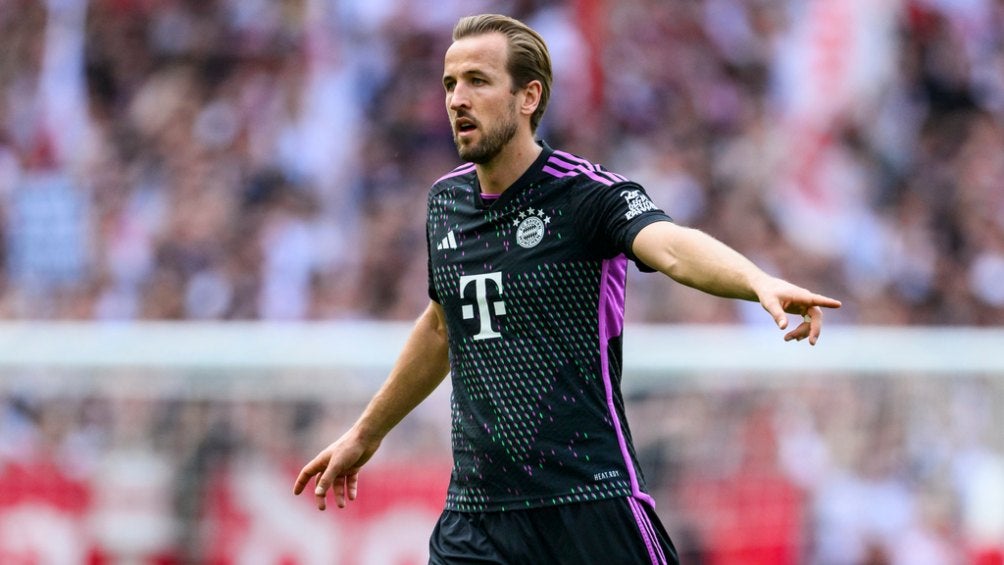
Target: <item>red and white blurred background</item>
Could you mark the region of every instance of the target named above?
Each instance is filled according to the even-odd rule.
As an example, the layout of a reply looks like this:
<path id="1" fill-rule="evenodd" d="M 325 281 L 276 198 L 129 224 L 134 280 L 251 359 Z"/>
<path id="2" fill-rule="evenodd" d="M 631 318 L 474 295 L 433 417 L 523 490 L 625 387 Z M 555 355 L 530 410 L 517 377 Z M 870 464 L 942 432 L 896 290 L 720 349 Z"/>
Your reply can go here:
<path id="1" fill-rule="evenodd" d="M 663 518 L 689 563 L 1004 563 L 1004 337 L 1004 4 L 995 0 L 624 0 L 445 0 L 434 4 L 395 0 L 1 0 L 0 22 L 0 563 L 421 563 L 450 470 L 446 386 L 394 432 L 363 479 L 363 497 L 351 510 L 321 514 L 289 491 L 297 469 L 355 418 L 385 373 L 403 329 L 427 301 L 423 231 L 425 191 L 430 181 L 458 164 L 445 117 L 439 76 L 451 25 L 463 14 L 495 10 L 524 18 L 545 36 L 555 61 L 555 91 L 540 133 L 551 145 L 582 154 L 642 183 L 675 220 L 713 233 L 773 273 L 843 300 L 816 348 L 785 346 L 758 305 L 710 298 L 660 278 L 633 273 L 629 282 L 626 386 L 634 434 Z"/>
<path id="2" fill-rule="evenodd" d="M 285 563 L 405 564 L 426 562 L 428 536 L 443 504 L 449 472 L 449 385 L 440 388 L 390 435 L 361 477 L 359 500 L 344 510 L 317 511 L 312 496 L 294 497 L 290 487 L 300 465 L 349 426 L 372 394 L 408 331 L 408 323 L 345 321 L 310 325 L 248 322 L 166 324 L 153 322 L 96 326 L 88 322 L 38 322 L 0 325 L 3 408 L 0 443 L 0 560 L 4 563 Z M 1004 336 L 999 330 L 970 328 L 835 327 L 815 351 L 784 344 L 776 330 L 719 325 L 630 325 L 626 367 L 629 418 L 639 455 L 660 513 L 684 556 L 694 563 L 999 563 L 1004 545 L 1004 458 L 1001 454 L 1004 359 L 999 353 Z"/>

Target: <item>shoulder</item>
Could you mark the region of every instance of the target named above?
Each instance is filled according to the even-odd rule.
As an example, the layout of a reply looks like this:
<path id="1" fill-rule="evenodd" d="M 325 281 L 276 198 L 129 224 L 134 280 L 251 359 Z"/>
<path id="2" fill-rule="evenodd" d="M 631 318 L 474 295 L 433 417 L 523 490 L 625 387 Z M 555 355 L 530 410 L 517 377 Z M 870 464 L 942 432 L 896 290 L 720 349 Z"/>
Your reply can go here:
<path id="1" fill-rule="evenodd" d="M 608 170 L 604 166 L 590 161 L 571 153 L 555 150 L 549 157 L 543 168 L 543 173 L 557 178 L 558 184 L 564 186 L 563 193 L 580 208 L 591 209 L 598 209 L 615 206 L 619 203 L 628 203 L 639 193 L 644 193 L 644 189 L 635 182 L 620 174 Z"/>
<path id="2" fill-rule="evenodd" d="M 472 163 L 466 163 L 455 168 L 437 179 L 433 184 L 430 191 L 430 196 L 437 194 L 452 186 L 465 185 L 472 183 L 476 177 L 475 165 Z"/>
<path id="3" fill-rule="evenodd" d="M 577 204 L 577 210 L 587 212 L 582 216 L 595 219 L 597 214 L 629 221 L 650 213 L 666 214 L 650 199 L 643 186 L 622 175 L 608 170 L 603 166 L 589 161 L 571 153 L 554 150 L 545 167 L 545 172 L 563 178 L 571 179 L 575 186 L 569 193 Z"/>
<path id="4" fill-rule="evenodd" d="M 554 177 L 565 179 L 574 179 L 577 186 L 596 189 L 607 189 L 628 183 L 633 184 L 624 176 L 606 169 L 603 165 L 598 164 L 571 153 L 555 149 L 548 158 L 543 168 L 543 172 Z"/>

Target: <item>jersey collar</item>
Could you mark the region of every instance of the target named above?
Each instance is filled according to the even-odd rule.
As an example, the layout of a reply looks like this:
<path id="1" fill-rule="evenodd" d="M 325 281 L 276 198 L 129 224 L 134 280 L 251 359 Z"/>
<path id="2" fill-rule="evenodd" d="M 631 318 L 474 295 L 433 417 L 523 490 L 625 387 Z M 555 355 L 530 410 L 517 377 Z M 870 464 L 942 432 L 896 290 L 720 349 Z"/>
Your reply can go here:
<path id="1" fill-rule="evenodd" d="M 503 206 L 518 194 L 522 192 L 531 185 L 543 174 L 542 169 L 554 150 L 543 140 L 538 139 L 537 142 L 543 149 L 535 160 L 520 177 L 507 188 L 498 198 L 488 199 L 481 197 L 480 185 L 475 178 L 478 206 L 483 209 L 499 206 Z"/>

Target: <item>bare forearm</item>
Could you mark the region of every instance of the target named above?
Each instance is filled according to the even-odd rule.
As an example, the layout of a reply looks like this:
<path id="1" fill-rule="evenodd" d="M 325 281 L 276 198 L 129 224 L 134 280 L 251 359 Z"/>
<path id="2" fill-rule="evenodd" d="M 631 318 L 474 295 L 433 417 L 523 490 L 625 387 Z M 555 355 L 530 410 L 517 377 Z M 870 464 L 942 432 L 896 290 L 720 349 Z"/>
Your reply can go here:
<path id="1" fill-rule="evenodd" d="M 756 289 L 759 282 L 768 277 L 765 273 L 744 256 L 718 240 L 700 231 L 665 222 L 660 222 L 646 227 L 636 237 L 633 247 L 634 254 L 645 263 L 683 284 L 717 296 L 758 301 Z"/>
<path id="2" fill-rule="evenodd" d="M 448 348 L 445 328 L 437 305 L 432 303 L 417 321 L 387 379 L 353 427 L 355 432 L 366 441 L 378 442 L 440 384 L 449 371 Z"/>
<path id="3" fill-rule="evenodd" d="M 300 494 L 312 478 L 317 477 L 317 484 L 314 493 L 318 509 L 323 510 L 327 507 L 326 497 L 329 489 L 334 492 L 336 504 L 344 508 L 347 501 L 356 500 L 359 471 L 373 455 L 388 432 L 435 389 L 449 371 L 447 334 L 441 307 L 433 301 L 429 306 L 416 323 L 388 378 L 352 428 L 324 449 L 301 470 L 294 484 L 293 494 Z"/>

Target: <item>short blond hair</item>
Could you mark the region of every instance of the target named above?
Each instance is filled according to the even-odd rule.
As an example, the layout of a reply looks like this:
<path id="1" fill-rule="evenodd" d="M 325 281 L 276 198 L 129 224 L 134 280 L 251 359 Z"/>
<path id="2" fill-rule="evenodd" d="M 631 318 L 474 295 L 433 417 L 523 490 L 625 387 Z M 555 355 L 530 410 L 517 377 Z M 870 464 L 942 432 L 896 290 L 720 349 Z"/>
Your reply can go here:
<path id="1" fill-rule="evenodd" d="M 524 87 L 534 80 L 539 81 L 542 87 L 539 104 L 530 118 L 531 131 L 535 132 L 545 111 L 550 96 L 552 81 L 552 69 L 548 48 L 543 38 L 534 30 L 519 20 L 504 15 L 494 14 L 483 14 L 461 18 L 454 27 L 452 38 L 455 42 L 462 38 L 497 32 L 506 36 L 508 46 L 507 68 L 516 89 Z"/>

